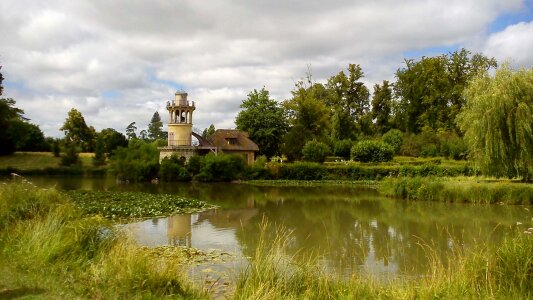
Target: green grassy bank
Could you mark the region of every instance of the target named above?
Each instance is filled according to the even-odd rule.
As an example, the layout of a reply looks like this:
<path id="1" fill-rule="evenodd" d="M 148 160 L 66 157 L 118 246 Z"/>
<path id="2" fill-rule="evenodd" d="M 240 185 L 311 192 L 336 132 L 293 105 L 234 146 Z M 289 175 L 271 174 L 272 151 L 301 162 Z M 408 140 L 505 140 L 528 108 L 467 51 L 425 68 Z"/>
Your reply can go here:
<path id="1" fill-rule="evenodd" d="M 82 213 L 65 195 L 53 190 L 38 189 L 27 183 L 1 183 L 0 188 L 0 298 L 33 297 L 48 299 L 73 299 L 77 298 L 98 299 L 144 299 L 168 297 L 189 299 L 208 297 L 204 292 L 192 286 L 184 275 L 185 271 L 180 266 L 180 261 L 175 258 L 167 260 L 155 258 L 113 227 L 107 220 L 97 216 L 83 217 Z"/>
<path id="2" fill-rule="evenodd" d="M 20 175 L 76 175 L 101 176 L 107 174 L 107 167 L 94 167 L 92 161 L 93 153 L 80 153 L 79 157 L 81 164 L 76 166 L 66 167 L 60 165 L 61 158 L 52 156 L 54 155 L 50 152 L 17 152 L 13 154 L 4 156 L 0 156 L 0 175 L 8 175 L 12 173 L 16 173 Z"/>
<path id="3" fill-rule="evenodd" d="M 533 297 L 533 230 L 530 234 L 520 233 L 512 234 L 501 244 L 494 247 L 482 246 L 469 252 L 462 252 L 448 258 L 446 263 L 435 258 L 429 267 L 427 276 L 416 279 L 401 279 L 385 282 L 366 277 L 353 277 L 347 280 L 340 280 L 325 273 L 323 268 L 318 262 L 320 258 L 297 259 L 286 255 L 285 249 L 291 236 L 282 230 L 278 234 L 278 239 L 273 242 L 261 235 L 259 245 L 251 261 L 250 267 L 239 276 L 235 297 L 237 299 L 529 299 Z M 427 249 L 427 255 L 431 255 L 431 249 Z"/>

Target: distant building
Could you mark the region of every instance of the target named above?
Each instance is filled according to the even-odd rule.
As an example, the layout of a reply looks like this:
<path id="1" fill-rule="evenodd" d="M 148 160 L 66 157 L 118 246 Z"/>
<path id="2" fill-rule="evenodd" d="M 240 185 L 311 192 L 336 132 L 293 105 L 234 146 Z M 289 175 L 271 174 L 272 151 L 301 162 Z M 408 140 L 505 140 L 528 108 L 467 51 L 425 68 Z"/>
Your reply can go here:
<path id="1" fill-rule="evenodd" d="M 206 139 L 200 134 L 193 129 L 192 115 L 195 109 L 195 102 L 187 99 L 188 94 L 182 90 L 175 93 L 175 100 L 167 102 L 166 107 L 169 112 L 168 135 L 168 141 L 167 146 L 159 148 L 160 152 L 160 161 L 175 154 L 179 157 L 183 157 L 187 160 L 194 155 L 204 155 L 210 152 L 215 154 L 222 153 L 243 155 L 249 165 L 254 162 L 255 152 L 259 151 L 257 144 L 250 140 L 247 132 L 230 129 L 222 129 L 216 130 L 214 134 Z M 199 143 L 193 143 L 192 136 L 197 139 Z"/>

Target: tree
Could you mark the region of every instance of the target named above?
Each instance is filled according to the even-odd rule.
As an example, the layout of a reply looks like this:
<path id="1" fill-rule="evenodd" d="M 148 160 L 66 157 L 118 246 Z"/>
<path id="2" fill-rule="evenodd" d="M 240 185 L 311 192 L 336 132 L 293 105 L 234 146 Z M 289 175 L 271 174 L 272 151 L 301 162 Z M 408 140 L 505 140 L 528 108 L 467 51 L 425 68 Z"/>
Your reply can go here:
<path id="1" fill-rule="evenodd" d="M 131 122 L 126 128 L 126 135 L 129 141 L 130 140 L 136 138 L 137 138 L 137 136 L 135 132 L 137 130 L 136 123 L 137 122 Z"/>
<path id="2" fill-rule="evenodd" d="M 204 138 L 207 138 L 215 133 L 215 127 L 212 123 L 207 129 L 206 127 L 202 133 L 202 137 Z"/>
<path id="3" fill-rule="evenodd" d="M 98 139 L 102 139 L 103 152 L 109 154 L 113 153 L 113 151 L 119 147 L 128 147 L 128 141 L 125 136 L 121 133 L 111 128 L 106 128 L 101 131 L 98 135 Z"/>
<path id="4" fill-rule="evenodd" d="M 60 129 L 65 132 L 65 140 L 68 145 L 72 143 L 80 146 L 82 151 L 92 151 L 94 148 L 96 133 L 95 129 L 92 126 L 88 127 L 83 116 L 79 111 L 74 108 L 72 108 L 69 112 L 64 124 Z"/>
<path id="5" fill-rule="evenodd" d="M 139 134 L 139 139 L 140 139 L 144 141 L 148 140 L 148 134 L 146 130 L 141 130 Z"/>
<path id="6" fill-rule="evenodd" d="M 470 155 L 480 168 L 483 174 L 499 177 L 505 176 L 510 177 L 518 177 L 529 181 L 533 164 L 533 69 L 514 71 L 504 64 L 492 77 L 486 72 L 470 83 L 464 94 L 467 100 L 466 106 L 457 118 L 458 125 L 463 132 L 470 151 Z"/>
<path id="7" fill-rule="evenodd" d="M 3 87 L 2 83 L 4 78 L 3 77 L 2 73 L 0 72 L 0 96 L 2 95 L 3 91 Z M 0 70 L 1 70 L 2 66 L 0 66 Z"/>
<path id="8" fill-rule="evenodd" d="M 93 158 L 92 157 L 92 162 L 94 166 L 101 166 L 105 164 L 106 157 L 105 154 L 105 148 L 104 139 L 102 135 L 99 135 L 96 140 L 95 150 L 95 154 Z"/>
<path id="9" fill-rule="evenodd" d="M 369 91 L 361 80 L 365 76 L 360 65 L 353 64 L 349 64 L 348 69 L 348 76 L 342 71 L 338 74 L 329 78 L 326 87 L 330 93 L 327 99 L 327 105 L 332 109 L 332 136 L 336 139 L 350 139 L 354 138 L 356 132 L 366 128 L 365 117 L 369 110 Z"/>
<path id="10" fill-rule="evenodd" d="M 163 124 L 160 117 L 159 113 L 156 111 L 153 115 L 149 125 L 148 126 L 148 137 L 151 141 L 152 140 L 164 139 L 164 136 L 162 128 L 163 128 Z"/>
<path id="11" fill-rule="evenodd" d="M 23 117 L 24 111 L 16 107 L 15 108 L 16 101 L 10 98 L 2 98 L 0 101 L 0 155 L 5 155 L 10 154 L 14 152 L 16 148 L 16 142 L 17 136 L 14 134 L 13 129 L 18 122 L 27 120 Z"/>
<path id="12" fill-rule="evenodd" d="M 35 125 L 19 119 L 15 119 L 11 121 L 10 128 L 10 134 L 13 138 L 15 145 L 15 151 L 49 151 L 49 146 L 45 139 L 43 132 L 40 130 L 39 126 Z"/>
<path id="13" fill-rule="evenodd" d="M 329 146 L 323 143 L 315 141 L 308 141 L 304 146 L 302 150 L 303 158 L 306 161 L 322 163 L 325 161 L 326 156 L 330 154 L 331 150 Z"/>
<path id="14" fill-rule="evenodd" d="M 462 49 L 449 54 L 432 57 L 423 57 L 419 62 L 409 59 L 405 60 L 406 68 L 399 69 L 396 73 L 397 80 L 394 86 L 395 94 L 400 100 L 398 112 L 404 115 L 397 117 L 399 129 L 407 132 L 420 133 L 425 126 L 435 130 L 457 130 L 455 122 L 456 116 L 464 106 L 465 100 L 463 96 L 463 92 L 468 82 L 478 74 L 496 66 L 497 64 L 494 58 L 488 58 L 480 54 L 471 55 L 468 50 Z"/>
<path id="15" fill-rule="evenodd" d="M 372 102 L 372 116 L 375 121 L 375 125 L 376 131 L 382 134 L 386 132 L 390 129 L 390 119 L 392 111 L 392 89 L 388 81 L 384 80 L 381 86 L 377 83 L 374 87 L 374 92 Z"/>
<path id="16" fill-rule="evenodd" d="M 237 128 L 248 132 L 250 139 L 254 141 L 259 147 L 259 154 L 269 157 L 280 155 L 281 145 L 284 136 L 288 129 L 288 121 L 284 109 L 274 100 L 270 98 L 268 90 L 263 87 L 260 91 L 254 90 L 249 93 L 247 99 L 242 101 L 240 108 L 242 109 L 238 114 L 235 121 Z"/>
<path id="17" fill-rule="evenodd" d="M 292 126 L 284 139 L 284 151 L 291 160 L 298 159 L 302 156 L 301 151 L 306 142 L 314 139 L 320 141 L 326 140 L 330 122 L 330 111 L 326 105 L 326 99 L 328 96 L 328 92 L 322 84 L 316 83 L 312 83 L 309 79 L 307 86 L 303 81 L 297 82 L 295 91 L 292 91 L 293 97 L 283 103 L 285 109 L 288 116 L 289 122 Z"/>

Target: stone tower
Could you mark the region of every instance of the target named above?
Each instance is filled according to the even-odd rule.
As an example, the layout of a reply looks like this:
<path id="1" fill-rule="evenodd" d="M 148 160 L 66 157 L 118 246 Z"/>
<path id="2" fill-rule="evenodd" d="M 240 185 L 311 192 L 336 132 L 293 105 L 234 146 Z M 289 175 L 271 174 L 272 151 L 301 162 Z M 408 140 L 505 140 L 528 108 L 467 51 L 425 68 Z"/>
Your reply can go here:
<path id="1" fill-rule="evenodd" d="M 170 119 L 168 126 L 168 147 L 179 146 L 192 146 L 192 116 L 195 109 L 195 105 L 194 101 L 187 101 L 187 93 L 183 91 L 177 91 L 175 94 L 175 100 L 167 103 L 167 110 L 169 111 Z"/>

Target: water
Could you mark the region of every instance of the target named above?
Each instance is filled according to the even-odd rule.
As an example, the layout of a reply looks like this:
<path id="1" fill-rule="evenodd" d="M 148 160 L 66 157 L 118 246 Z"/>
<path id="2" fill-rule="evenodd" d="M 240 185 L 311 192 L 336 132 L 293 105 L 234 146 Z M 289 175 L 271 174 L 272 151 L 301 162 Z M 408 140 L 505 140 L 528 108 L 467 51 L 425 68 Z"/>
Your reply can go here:
<path id="1" fill-rule="evenodd" d="M 139 243 L 149 246 L 168 245 L 190 246 L 206 250 L 216 249 L 242 256 L 252 256 L 259 238 L 261 224 L 266 220 L 270 225 L 264 230 L 267 237 L 272 239 L 280 227 L 289 233 L 287 252 L 297 258 L 320 254 L 325 270 L 346 277 L 356 274 L 369 274 L 376 277 L 416 277 L 426 275 L 433 258 L 440 258 L 445 262 L 455 252 L 471 248 L 484 243 L 497 244 L 516 224 L 532 217 L 524 206 L 450 204 L 429 202 L 409 202 L 381 197 L 372 189 L 334 186 L 320 187 L 259 187 L 243 184 L 142 184 L 116 185 L 113 179 L 63 178 L 31 178 L 34 183 L 41 186 L 55 186 L 59 189 L 82 189 L 138 191 L 157 193 L 170 193 L 201 200 L 217 205 L 218 208 L 194 214 L 175 215 L 165 218 L 151 219 L 127 225 L 134 233 Z"/>

